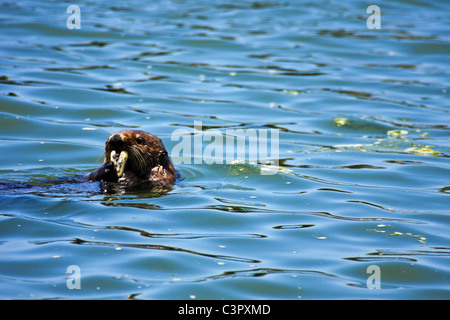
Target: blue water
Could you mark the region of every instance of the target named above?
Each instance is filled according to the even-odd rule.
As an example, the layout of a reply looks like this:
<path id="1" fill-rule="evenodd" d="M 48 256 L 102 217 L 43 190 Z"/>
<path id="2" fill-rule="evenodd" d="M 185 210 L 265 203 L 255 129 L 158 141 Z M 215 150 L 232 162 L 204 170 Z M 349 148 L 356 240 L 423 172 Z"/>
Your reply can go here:
<path id="1" fill-rule="evenodd" d="M 450 5 L 448 1 L 246 1 L 86 1 L 26 1 L 0 3 L 0 299 L 450 299 L 450 158 L 449 101 Z M 170 154 L 179 143 L 172 137 L 177 128 L 194 133 L 194 121 L 201 121 L 203 130 L 216 129 L 225 135 L 227 129 L 279 130 L 279 162 L 274 175 L 261 174 L 264 164 L 246 161 L 229 163 L 186 162 L 175 164 L 183 178 L 167 192 L 144 190 L 103 194 L 98 184 L 73 180 L 101 166 L 104 143 L 110 134 L 123 129 L 141 129 L 161 137 Z M 373 3 L 381 7 L 380 29 L 368 29 L 366 8 Z M 67 25 L 69 3 L 80 7 L 81 29 L 69 29 Z M 72 265 L 78 266 L 79 277 L 67 270 Z M 79 289 L 69 287 L 78 282 Z"/>

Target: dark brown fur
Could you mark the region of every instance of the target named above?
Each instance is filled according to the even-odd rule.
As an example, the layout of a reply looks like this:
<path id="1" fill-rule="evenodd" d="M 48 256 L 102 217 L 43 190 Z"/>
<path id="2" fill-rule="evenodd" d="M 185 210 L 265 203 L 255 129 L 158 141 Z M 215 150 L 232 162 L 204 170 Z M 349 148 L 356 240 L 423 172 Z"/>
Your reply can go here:
<path id="1" fill-rule="evenodd" d="M 117 183 L 122 186 L 129 187 L 134 187 L 142 184 L 149 187 L 158 186 L 168 186 L 174 183 L 177 175 L 174 167 L 170 160 L 167 152 L 160 138 L 146 132 L 138 130 L 124 130 L 110 136 L 105 145 L 105 159 L 103 165 L 98 169 L 90 174 L 88 178 L 91 181 L 99 181 Z M 128 151 L 128 158 L 123 175 L 119 178 L 114 168 L 114 164 L 110 158 L 110 153 L 114 150 L 118 154 L 122 151 Z"/>

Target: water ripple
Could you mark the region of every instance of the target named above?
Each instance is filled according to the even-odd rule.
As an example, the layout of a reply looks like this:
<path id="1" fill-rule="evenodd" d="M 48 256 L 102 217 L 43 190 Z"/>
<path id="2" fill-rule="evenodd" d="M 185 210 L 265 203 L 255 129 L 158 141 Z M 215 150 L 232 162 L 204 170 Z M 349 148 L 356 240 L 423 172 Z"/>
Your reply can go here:
<path id="1" fill-rule="evenodd" d="M 142 230 L 134 228 L 129 227 L 117 226 L 107 226 L 106 229 L 118 230 L 127 231 L 137 232 L 141 236 L 151 238 L 176 239 L 192 240 L 193 239 L 216 238 L 264 238 L 268 236 L 259 234 L 222 234 L 218 233 L 210 234 L 205 234 L 183 233 L 152 233 Z"/>
<path id="2" fill-rule="evenodd" d="M 73 244 L 81 245 L 104 246 L 109 246 L 119 248 L 130 248 L 152 250 L 163 250 L 165 251 L 187 253 L 193 255 L 203 256 L 205 257 L 222 260 L 239 262 L 246 263 L 260 263 L 260 260 L 234 256 L 230 256 L 215 254 L 204 253 L 182 248 L 163 245 L 145 244 L 127 243 L 109 242 L 99 241 L 85 240 L 79 238 L 69 241 Z"/>

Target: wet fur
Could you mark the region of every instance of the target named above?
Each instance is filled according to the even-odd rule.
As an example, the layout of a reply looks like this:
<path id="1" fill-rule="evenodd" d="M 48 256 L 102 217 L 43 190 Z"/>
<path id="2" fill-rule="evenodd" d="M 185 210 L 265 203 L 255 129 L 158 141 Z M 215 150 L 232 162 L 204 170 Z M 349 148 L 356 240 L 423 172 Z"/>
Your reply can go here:
<path id="1" fill-rule="evenodd" d="M 89 181 L 98 181 L 116 184 L 126 187 L 136 187 L 141 185 L 148 187 L 167 186 L 172 185 L 175 181 L 177 174 L 174 167 L 162 142 L 159 138 L 149 133 L 138 130 L 124 130 L 110 136 L 105 145 L 105 160 L 101 167 L 88 176 Z M 128 160 L 123 175 L 119 178 L 115 170 L 114 165 L 110 158 L 111 151 L 115 150 L 118 154 L 122 151 L 128 151 Z"/>

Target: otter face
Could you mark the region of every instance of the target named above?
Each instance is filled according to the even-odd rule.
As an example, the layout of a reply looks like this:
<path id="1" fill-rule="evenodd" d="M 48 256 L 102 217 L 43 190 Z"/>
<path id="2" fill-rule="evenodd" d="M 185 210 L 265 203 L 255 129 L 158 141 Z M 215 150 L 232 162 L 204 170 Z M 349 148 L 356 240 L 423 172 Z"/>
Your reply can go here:
<path id="1" fill-rule="evenodd" d="M 138 130 L 125 130 L 114 134 L 109 137 L 105 145 L 105 163 L 112 162 L 118 178 L 126 183 L 127 176 L 132 176 L 141 180 L 154 182 L 155 184 L 166 185 L 173 183 L 176 175 L 174 167 L 169 158 L 166 150 L 163 144 L 159 138 L 146 132 Z"/>

